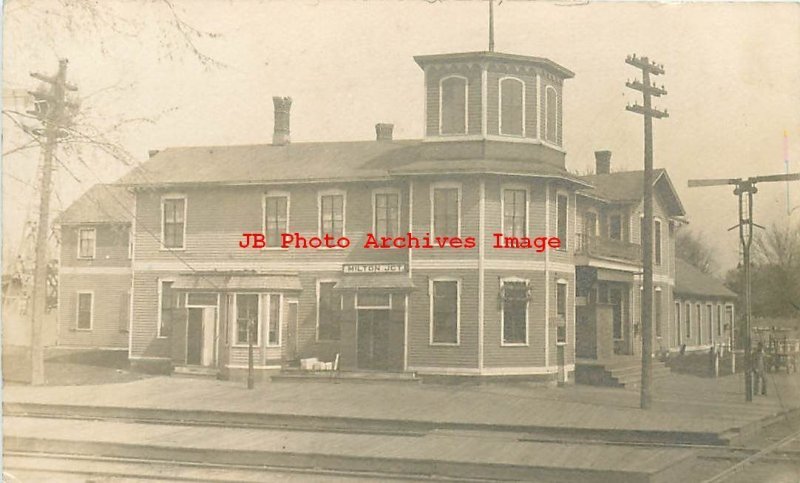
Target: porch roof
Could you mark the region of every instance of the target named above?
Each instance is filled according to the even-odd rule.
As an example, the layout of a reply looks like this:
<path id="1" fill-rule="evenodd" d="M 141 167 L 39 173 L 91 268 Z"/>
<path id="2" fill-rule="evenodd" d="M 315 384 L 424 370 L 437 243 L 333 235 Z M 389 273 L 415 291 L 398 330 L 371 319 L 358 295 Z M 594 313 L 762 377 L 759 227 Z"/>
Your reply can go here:
<path id="1" fill-rule="evenodd" d="M 273 291 L 299 291 L 303 288 L 297 275 L 281 274 L 251 274 L 245 275 L 223 274 L 192 274 L 178 276 L 173 284 L 172 288 L 176 290 L 187 291 L 221 292 L 230 291 L 250 291 L 254 292 Z"/>
<path id="2" fill-rule="evenodd" d="M 348 275 L 342 276 L 334 288 L 336 290 L 354 290 L 377 289 L 411 290 L 415 287 L 407 274 L 368 274 Z"/>

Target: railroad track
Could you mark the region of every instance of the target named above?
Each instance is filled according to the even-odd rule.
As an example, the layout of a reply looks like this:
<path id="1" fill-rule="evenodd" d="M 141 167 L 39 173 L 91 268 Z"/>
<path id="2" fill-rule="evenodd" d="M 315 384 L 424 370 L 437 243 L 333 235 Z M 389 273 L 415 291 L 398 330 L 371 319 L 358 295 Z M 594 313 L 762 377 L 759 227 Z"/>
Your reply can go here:
<path id="1" fill-rule="evenodd" d="M 733 480 L 747 472 L 758 474 L 763 473 L 765 465 L 783 465 L 788 466 L 787 471 L 796 470 L 797 481 L 800 481 L 800 431 L 795 431 L 761 449 L 751 449 L 747 452 L 736 455 L 733 451 L 727 458 L 737 461 L 732 465 L 704 480 L 703 483 L 720 483 Z M 701 457 L 709 458 L 725 459 L 725 454 L 721 455 L 706 455 Z M 793 445 L 797 448 L 786 448 Z M 760 468 L 753 467 L 760 464 Z"/>

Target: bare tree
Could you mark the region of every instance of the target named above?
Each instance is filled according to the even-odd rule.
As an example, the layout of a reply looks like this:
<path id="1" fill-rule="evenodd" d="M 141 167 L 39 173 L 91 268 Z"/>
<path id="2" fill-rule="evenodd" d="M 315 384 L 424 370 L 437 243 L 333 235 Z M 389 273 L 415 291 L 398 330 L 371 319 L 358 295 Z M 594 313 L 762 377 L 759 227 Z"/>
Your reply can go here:
<path id="1" fill-rule="evenodd" d="M 705 242 L 701 236 L 694 233 L 684 226 L 677 231 L 676 238 L 676 255 L 704 273 L 713 273 L 717 267 L 717 263 L 714 256 L 714 250 Z"/>

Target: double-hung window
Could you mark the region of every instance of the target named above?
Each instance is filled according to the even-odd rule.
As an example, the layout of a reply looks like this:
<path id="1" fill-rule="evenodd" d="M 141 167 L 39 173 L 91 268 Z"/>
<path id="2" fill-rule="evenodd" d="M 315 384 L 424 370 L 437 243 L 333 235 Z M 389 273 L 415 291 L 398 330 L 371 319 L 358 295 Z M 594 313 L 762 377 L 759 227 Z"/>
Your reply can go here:
<path id="1" fill-rule="evenodd" d="M 96 239 L 96 230 L 93 228 L 80 228 L 78 231 L 78 257 L 90 259 L 95 257 Z"/>
<path id="2" fill-rule="evenodd" d="M 184 248 L 186 203 L 185 197 L 169 197 L 162 200 L 162 242 L 163 248 L 172 249 L 180 249 Z"/>
<path id="3" fill-rule="evenodd" d="M 568 222 L 568 196 L 559 194 L 557 197 L 557 235 L 560 240 L 560 250 L 566 250 L 567 246 Z"/>
<path id="4" fill-rule="evenodd" d="M 173 281 L 160 281 L 159 285 L 160 306 L 158 332 L 158 337 L 168 337 L 171 333 L 174 318 L 178 315 L 175 312 L 178 307 L 179 293 L 172 288 Z"/>
<path id="5" fill-rule="evenodd" d="M 399 207 L 399 194 L 396 192 L 376 192 L 374 195 L 374 221 L 374 235 L 381 237 L 393 237 L 398 235 L 400 230 Z"/>
<path id="6" fill-rule="evenodd" d="M 523 189 L 503 189 L 503 235 L 511 237 L 523 237 L 527 236 L 527 190 Z"/>
<path id="7" fill-rule="evenodd" d="M 340 338 L 340 328 L 339 324 L 342 300 L 340 295 L 333 290 L 337 282 L 322 281 L 318 283 L 317 304 L 317 339 L 321 341 L 338 341 Z"/>
<path id="8" fill-rule="evenodd" d="M 662 224 L 660 220 L 656 219 L 654 222 L 654 231 L 653 235 L 654 245 L 654 259 L 656 265 L 662 265 Z"/>
<path id="9" fill-rule="evenodd" d="M 432 235 L 437 236 L 444 236 L 455 237 L 460 235 L 460 189 L 456 187 L 434 187 L 432 196 L 433 206 L 433 220 Z"/>
<path id="10" fill-rule="evenodd" d="M 526 281 L 503 281 L 501 293 L 502 293 L 502 341 L 503 345 L 522 345 L 528 343 L 528 322 L 527 318 L 528 296 L 528 286 Z"/>
<path id="11" fill-rule="evenodd" d="M 459 300 L 460 290 L 458 281 L 454 280 L 433 280 L 430 287 L 431 305 L 431 327 L 430 340 L 431 344 L 456 345 L 460 342 L 459 335 L 459 319 L 460 315 Z"/>
<path id="12" fill-rule="evenodd" d="M 320 230 L 320 236 L 329 235 L 333 237 L 340 237 L 344 236 L 345 230 L 345 226 L 344 203 L 345 203 L 344 194 L 337 193 L 335 194 L 321 194 L 319 198 L 319 206 L 320 212 L 319 216 Z"/>
<path id="13" fill-rule="evenodd" d="M 266 248 L 279 248 L 281 244 L 281 234 L 288 232 L 289 199 L 288 195 L 280 194 L 266 194 L 264 202 L 264 223 L 266 242 Z"/>
<path id="14" fill-rule="evenodd" d="M 545 140 L 552 143 L 557 144 L 559 143 L 558 136 L 558 95 L 556 91 L 551 85 L 546 88 L 545 103 Z"/>
<path id="15" fill-rule="evenodd" d="M 76 326 L 78 330 L 92 330 L 93 314 L 93 294 L 90 292 L 79 292 L 77 302 L 77 321 Z"/>

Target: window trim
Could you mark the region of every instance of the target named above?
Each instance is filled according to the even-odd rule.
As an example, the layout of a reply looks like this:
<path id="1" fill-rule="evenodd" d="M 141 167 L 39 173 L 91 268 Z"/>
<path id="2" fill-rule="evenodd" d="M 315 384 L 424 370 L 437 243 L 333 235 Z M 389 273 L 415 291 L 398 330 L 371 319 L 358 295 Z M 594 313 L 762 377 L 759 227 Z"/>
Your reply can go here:
<path id="1" fill-rule="evenodd" d="M 234 322 L 232 325 L 232 347 L 240 348 L 244 347 L 245 348 L 249 347 L 249 343 L 237 343 L 238 325 L 238 295 L 256 295 L 258 298 L 257 308 L 258 306 L 258 316 L 257 325 L 259 329 L 257 335 L 257 340 L 253 347 L 261 347 L 262 340 L 263 324 L 264 320 L 262 306 L 262 294 L 258 292 L 233 292 L 234 318 Z"/>
<path id="2" fill-rule="evenodd" d="M 439 79 L 439 85 L 438 96 L 439 103 L 438 136 L 463 136 L 468 134 L 469 120 L 469 79 L 463 75 L 451 74 Z M 464 96 L 464 128 L 462 133 L 448 133 L 446 134 L 442 132 L 443 119 L 442 115 L 443 111 L 443 82 L 452 78 L 462 79 L 465 81 Z"/>
<path id="3" fill-rule="evenodd" d="M 461 325 L 461 287 L 462 283 L 460 278 L 454 277 L 441 276 L 439 277 L 433 277 L 429 278 L 428 283 L 429 315 L 429 346 L 452 347 L 460 346 L 461 338 L 460 339 Z M 434 282 L 456 282 L 456 342 L 434 342 Z"/>
<path id="4" fill-rule="evenodd" d="M 359 305 L 359 296 L 364 292 L 356 292 L 355 297 L 355 306 L 356 310 L 362 309 L 375 310 L 391 310 L 393 303 L 393 297 L 391 293 L 385 294 L 389 296 L 389 301 L 388 305 Z"/>
<path id="5" fill-rule="evenodd" d="M 702 305 L 700 302 L 696 302 L 695 305 L 696 310 L 695 311 L 697 316 L 698 330 L 698 345 L 702 345 L 702 329 L 703 323 L 702 318 Z"/>
<path id="6" fill-rule="evenodd" d="M 321 296 L 320 287 L 322 283 L 332 283 L 336 284 L 338 281 L 332 278 L 322 278 L 315 281 L 316 320 L 315 323 L 315 341 L 328 343 L 341 341 L 341 331 L 339 339 L 321 339 L 319 330 L 320 326 L 320 294 Z M 344 297 L 340 294 L 339 296 L 340 306 L 340 310 L 343 310 Z"/>
<path id="7" fill-rule="evenodd" d="M 347 203 L 347 194 L 346 190 L 340 189 L 328 189 L 324 190 L 317 191 L 317 222 L 318 226 L 317 235 L 320 239 L 323 235 L 322 230 L 322 198 L 326 196 L 342 196 L 342 237 L 346 237 L 347 230 L 346 215 L 347 211 L 346 207 Z M 342 249 L 339 247 L 330 248 L 326 247 L 322 247 L 319 249 Z"/>
<path id="8" fill-rule="evenodd" d="M 162 288 L 164 282 L 169 282 L 174 283 L 176 279 L 172 278 L 157 278 L 157 289 L 158 311 L 156 331 L 156 339 L 165 339 L 169 338 L 169 335 L 164 335 L 161 333 L 162 329 L 162 314 L 163 296 L 163 292 Z"/>
<path id="9" fill-rule="evenodd" d="M 396 232 L 399 236 L 401 228 L 401 217 L 402 197 L 399 189 L 394 187 L 385 187 L 373 189 L 371 194 L 372 210 L 372 234 L 376 236 L 385 236 L 385 234 L 381 235 L 377 234 L 377 195 L 397 195 L 397 215 Z"/>
<path id="10" fill-rule="evenodd" d="M 547 85 L 545 88 L 544 103 L 545 108 L 544 113 L 544 133 L 543 140 L 547 143 L 549 143 L 560 147 L 559 138 L 559 133 L 558 129 L 559 121 L 558 105 L 559 101 L 559 94 L 555 87 L 551 85 Z M 552 90 L 554 94 L 555 105 L 554 118 L 555 123 L 553 135 L 555 139 L 548 139 L 548 117 L 549 106 L 548 97 L 547 92 Z"/>
<path id="11" fill-rule="evenodd" d="M 583 235 L 588 235 L 594 237 L 599 237 L 600 225 L 600 215 L 595 207 L 590 207 L 585 210 L 581 216 L 581 222 L 580 226 Z M 594 225 L 594 233 L 589 234 L 585 233 L 586 222 L 586 217 L 585 215 L 590 213 L 593 214 L 595 222 Z"/>
<path id="12" fill-rule="evenodd" d="M 505 307 L 505 301 L 501 300 L 500 317 L 500 343 L 501 347 L 525 347 L 529 346 L 530 340 L 530 319 L 529 315 L 530 301 L 527 301 L 525 307 L 525 342 L 505 342 L 505 326 L 504 322 L 505 315 L 504 311 Z M 500 289 L 502 290 L 503 285 L 507 282 L 523 282 L 527 285 L 530 284 L 530 280 L 511 276 L 509 277 L 502 277 L 500 280 Z"/>
<path id="13" fill-rule="evenodd" d="M 290 222 L 290 213 L 291 199 L 290 192 L 288 191 L 269 190 L 264 193 L 262 197 L 262 215 L 261 220 L 262 224 L 261 231 L 265 238 L 265 243 L 267 238 L 266 227 L 266 216 L 267 198 L 286 197 L 286 231 L 289 232 Z M 289 247 L 283 248 L 281 246 L 273 247 L 265 246 L 262 250 L 269 250 L 288 251 Z"/>
<path id="14" fill-rule="evenodd" d="M 162 251 L 185 251 L 187 243 L 186 235 L 188 220 L 187 216 L 188 210 L 188 199 L 185 193 L 162 194 L 160 201 L 160 245 L 159 249 Z M 178 247 L 165 247 L 165 226 L 164 209 L 165 201 L 172 200 L 178 200 L 180 199 L 184 201 L 183 231 L 182 242 L 182 246 Z"/>
<path id="15" fill-rule="evenodd" d="M 437 236 L 434 229 L 435 227 L 435 193 L 436 189 L 457 189 L 457 232 L 456 237 L 461 237 L 462 207 L 462 183 L 456 182 L 446 182 L 443 181 L 431 183 L 429 195 L 430 207 L 430 229 L 431 239 L 433 239 Z"/>
<path id="16" fill-rule="evenodd" d="M 526 83 L 520 78 L 512 76 L 504 76 L 498 79 L 498 134 L 502 136 L 508 136 L 522 138 L 526 138 Z M 502 108 L 503 102 L 502 104 L 503 82 L 506 80 L 512 80 L 517 82 L 522 85 L 521 94 L 521 116 L 521 134 L 504 133 L 502 130 L 502 121 L 503 115 Z"/>
<path id="17" fill-rule="evenodd" d="M 663 266 L 663 233 L 662 235 L 663 225 L 662 220 L 657 217 L 653 217 L 653 251 L 654 259 L 653 261 L 655 266 Z"/>
<path id="18" fill-rule="evenodd" d="M 94 325 L 94 303 L 95 299 L 94 295 L 94 291 L 90 290 L 80 290 L 76 292 L 76 309 L 75 330 L 85 332 L 92 332 Z M 86 294 L 90 295 L 90 323 L 88 328 L 83 328 L 79 326 L 80 322 L 80 296 Z"/>
<path id="19" fill-rule="evenodd" d="M 500 196 L 500 204 L 501 232 L 506 236 L 505 227 L 505 191 L 525 191 L 526 200 L 525 203 L 525 214 L 524 233 L 522 237 L 529 237 L 530 212 L 531 198 L 530 189 L 527 185 L 519 183 L 506 183 L 501 185 Z"/>
<path id="20" fill-rule="evenodd" d="M 97 231 L 96 227 L 79 227 L 77 231 L 77 259 L 84 260 L 92 260 L 96 258 L 97 242 Z M 88 231 L 94 232 L 93 233 L 92 253 L 91 256 L 81 256 L 81 232 Z"/>
<path id="21" fill-rule="evenodd" d="M 266 310 L 267 314 L 264 330 L 265 335 L 265 347 L 270 348 L 278 348 L 282 347 L 283 337 L 282 331 L 284 311 L 284 295 L 279 292 L 269 292 L 261 294 L 261 297 L 266 297 L 267 301 L 267 306 Z M 269 326 L 271 322 L 272 309 L 271 305 L 273 296 L 278 296 L 278 302 L 279 306 L 278 311 L 278 328 L 277 332 L 278 340 L 276 345 L 269 342 Z"/>

